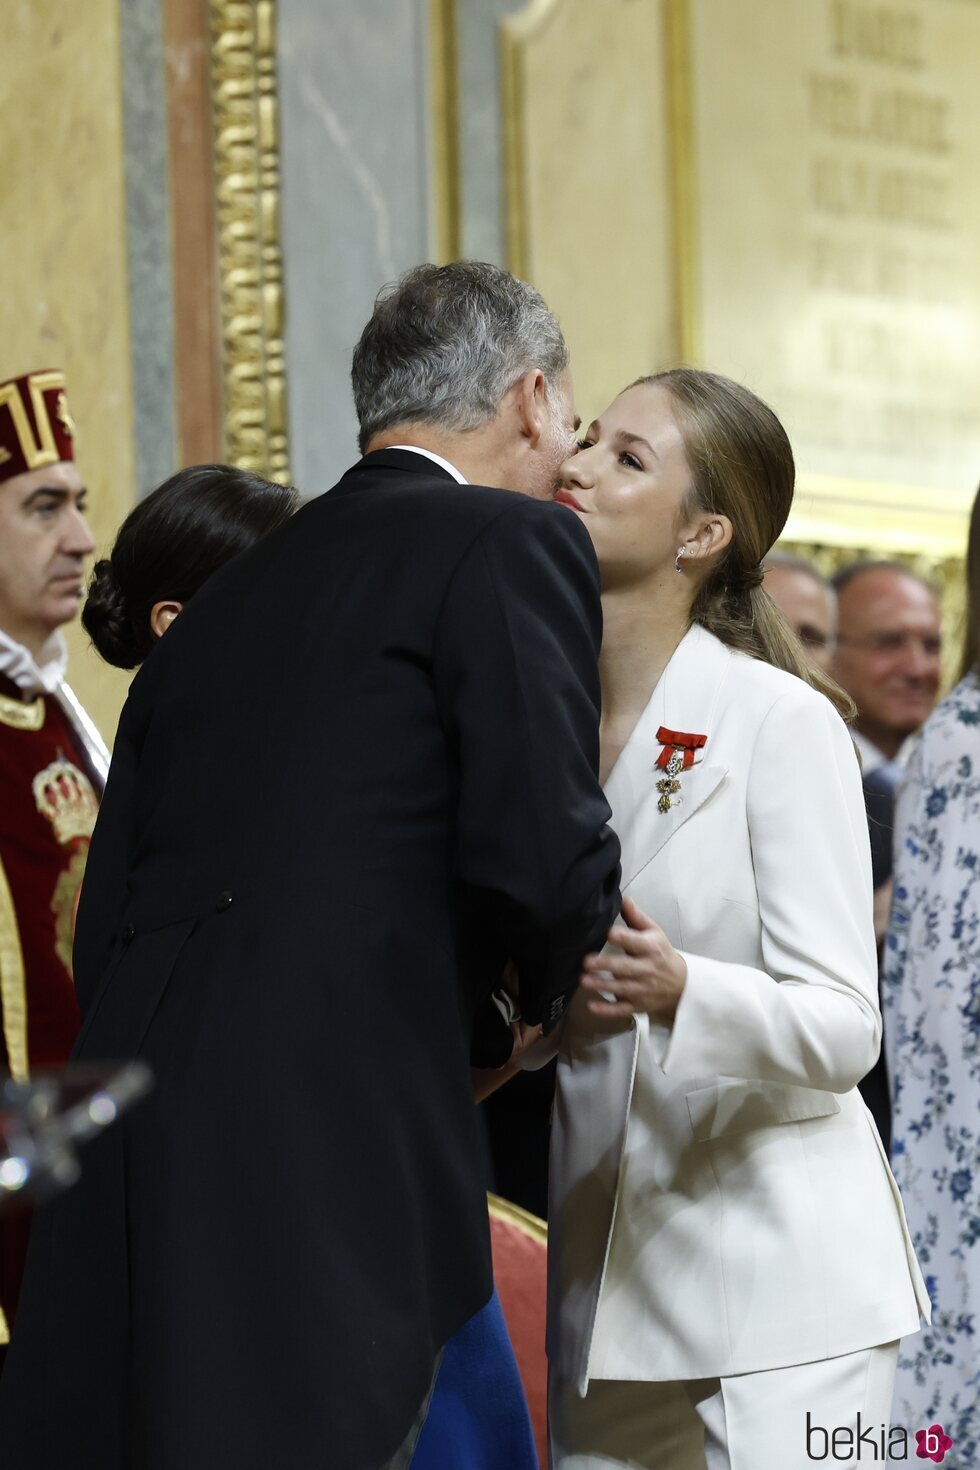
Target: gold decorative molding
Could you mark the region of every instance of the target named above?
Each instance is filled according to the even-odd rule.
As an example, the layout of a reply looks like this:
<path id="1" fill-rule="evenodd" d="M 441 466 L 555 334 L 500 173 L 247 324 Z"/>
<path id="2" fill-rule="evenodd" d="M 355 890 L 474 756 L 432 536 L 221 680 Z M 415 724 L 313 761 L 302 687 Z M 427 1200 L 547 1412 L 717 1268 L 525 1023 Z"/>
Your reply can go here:
<path id="1" fill-rule="evenodd" d="M 874 546 L 876 555 L 916 558 L 938 564 L 950 560 L 961 564 L 965 555 L 969 510 L 959 495 L 928 488 L 809 475 L 800 475 L 786 534 L 793 540 L 837 546 L 851 559 L 859 552 Z"/>
<path id="2" fill-rule="evenodd" d="M 284 290 L 280 237 L 278 119 L 276 56 L 276 0 L 210 0 L 211 58 L 218 263 L 219 270 L 225 456 L 229 462 L 285 483 L 289 480 L 284 345 Z"/>
<path id="3" fill-rule="evenodd" d="M 548 1239 L 548 1227 L 546 1221 L 508 1200 L 488 1191 L 487 1199 L 490 1217 L 517 1228 L 521 1233 L 542 1246 L 546 1246 Z"/>
<path id="4" fill-rule="evenodd" d="M 559 0 L 530 0 L 528 7 L 517 14 L 505 16 L 500 25 L 501 101 L 504 183 L 506 265 L 516 276 L 526 279 L 529 274 L 527 186 L 524 151 L 524 109 L 523 40 L 543 24 Z"/>
<path id="5" fill-rule="evenodd" d="M 434 188 L 434 226 L 436 259 L 439 264 L 458 259 L 462 251 L 459 76 L 457 20 L 457 0 L 429 0 L 432 144 Z"/>

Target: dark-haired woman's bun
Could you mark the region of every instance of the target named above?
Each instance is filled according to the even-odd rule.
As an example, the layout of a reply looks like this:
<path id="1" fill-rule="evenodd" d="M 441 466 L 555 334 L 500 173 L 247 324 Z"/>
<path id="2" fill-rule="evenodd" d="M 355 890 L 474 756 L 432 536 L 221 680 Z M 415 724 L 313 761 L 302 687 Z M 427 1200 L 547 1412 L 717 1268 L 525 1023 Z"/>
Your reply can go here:
<path id="1" fill-rule="evenodd" d="M 81 621 L 98 652 L 106 662 L 123 669 L 132 669 L 146 657 L 148 637 L 139 638 L 134 631 L 132 618 L 125 595 L 116 577 L 110 560 L 104 558 L 95 564 L 86 600 L 81 613 Z"/>

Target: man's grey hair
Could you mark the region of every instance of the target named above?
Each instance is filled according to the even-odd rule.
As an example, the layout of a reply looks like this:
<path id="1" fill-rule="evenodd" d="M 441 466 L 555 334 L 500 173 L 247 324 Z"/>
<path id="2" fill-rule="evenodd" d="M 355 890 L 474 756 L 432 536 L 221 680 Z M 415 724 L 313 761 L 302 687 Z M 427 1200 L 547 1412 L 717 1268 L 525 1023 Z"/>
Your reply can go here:
<path id="1" fill-rule="evenodd" d="M 830 580 L 813 562 L 798 554 L 781 550 L 773 550 L 764 558 L 763 567 L 764 571 L 780 569 L 797 572 L 808 576 L 833 596 L 834 588 Z"/>
<path id="2" fill-rule="evenodd" d="M 568 351 L 557 320 L 534 288 L 493 264 L 459 260 L 443 266 L 417 265 L 383 288 L 353 354 L 352 380 L 362 453 L 374 436 L 397 425 L 413 422 L 437 424 L 456 433 L 473 429 L 495 417 L 508 390 L 529 371 L 537 369 L 544 375 L 549 401 L 554 403 L 558 381 L 568 365 Z"/>

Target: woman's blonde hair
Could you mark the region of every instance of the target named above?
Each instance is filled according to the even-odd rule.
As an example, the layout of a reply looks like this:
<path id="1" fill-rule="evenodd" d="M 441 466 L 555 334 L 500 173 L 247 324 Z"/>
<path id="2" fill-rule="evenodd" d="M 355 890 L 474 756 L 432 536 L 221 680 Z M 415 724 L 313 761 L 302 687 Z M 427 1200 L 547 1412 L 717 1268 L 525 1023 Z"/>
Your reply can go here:
<path id="1" fill-rule="evenodd" d="M 770 408 L 746 388 L 724 376 L 681 367 L 638 379 L 632 386 L 659 386 L 670 394 L 694 479 L 683 514 L 716 513 L 728 517 L 733 529 L 732 540 L 698 590 L 691 617 L 729 646 L 794 674 L 825 695 L 846 720 L 854 718 L 855 706 L 847 694 L 811 662 L 798 638 L 763 586 L 763 560 L 783 530 L 792 504 L 795 476 L 793 453 L 784 428 Z"/>

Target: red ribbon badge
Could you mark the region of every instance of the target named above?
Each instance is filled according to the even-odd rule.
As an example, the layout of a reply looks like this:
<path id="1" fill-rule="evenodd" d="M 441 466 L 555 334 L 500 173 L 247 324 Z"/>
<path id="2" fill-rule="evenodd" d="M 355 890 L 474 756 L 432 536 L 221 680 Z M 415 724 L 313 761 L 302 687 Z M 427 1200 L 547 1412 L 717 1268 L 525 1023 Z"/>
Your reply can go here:
<path id="1" fill-rule="evenodd" d="M 683 769 L 687 770 L 694 765 L 694 752 L 706 744 L 707 737 L 703 734 L 692 734 L 670 730 L 663 726 L 658 729 L 657 738 L 664 747 L 656 763 L 657 767 L 665 770 L 675 750 L 683 752 Z"/>

